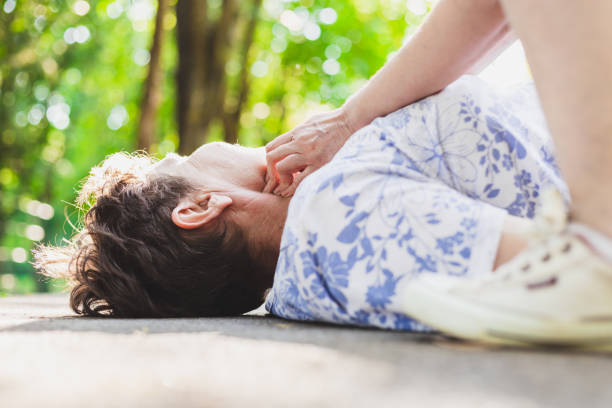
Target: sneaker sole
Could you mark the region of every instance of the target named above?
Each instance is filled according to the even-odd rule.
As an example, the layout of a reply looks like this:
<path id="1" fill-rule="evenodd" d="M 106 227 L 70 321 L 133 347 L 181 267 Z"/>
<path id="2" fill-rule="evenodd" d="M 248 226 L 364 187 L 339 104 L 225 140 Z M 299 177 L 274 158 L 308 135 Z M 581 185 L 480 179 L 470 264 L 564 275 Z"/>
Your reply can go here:
<path id="1" fill-rule="evenodd" d="M 503 345 L 542 346 L 599 347 L 612 344 L 612 321 L 594 322 L 557 322 L 537 317 L 530 317 L 523 314 L 512 314 L 469 302 L 426 286 L 415 283 L 406 287 L 402 294 L 405 298 L 403 307 L 407 314 L 425 324 L 455 337 Z"/>

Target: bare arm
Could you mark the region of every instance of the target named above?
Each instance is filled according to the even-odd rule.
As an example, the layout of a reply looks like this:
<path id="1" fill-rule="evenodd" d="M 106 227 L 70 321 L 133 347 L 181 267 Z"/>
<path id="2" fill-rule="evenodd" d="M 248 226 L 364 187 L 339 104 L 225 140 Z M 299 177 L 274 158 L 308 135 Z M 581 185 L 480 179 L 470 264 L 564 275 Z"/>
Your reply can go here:
<path id="1" fill-rule="evenodd" d="M 500 4 L 497 0 L 441 0 L 417 32 L 383 68 L 371 78 L 366 85 L 346 101 L 342 107 L 333 111 L 315 116 L 289 132 L 278 137 L 267 145 L 268 181 L 264 191 L 277 193 L 285 196 L 292 195 L 303 178 L 329 161 L 350 135 L 376 118 L 385 115 L 442 89 L 489 55 L 508 38 L 509 29 Z"/>
<path id="2" fill-rule="evenodd" d="M 344 108 L 349 126 L 354 131 L 370 123 L 374 118 L 385 115 L 409 104 L 439 91 L 472 68 L 498 44 L 509 31 L 500 3 L 495 0 L 441 0 L 417 32 L 383 68 L 360 90 L 345 103 Z"/>

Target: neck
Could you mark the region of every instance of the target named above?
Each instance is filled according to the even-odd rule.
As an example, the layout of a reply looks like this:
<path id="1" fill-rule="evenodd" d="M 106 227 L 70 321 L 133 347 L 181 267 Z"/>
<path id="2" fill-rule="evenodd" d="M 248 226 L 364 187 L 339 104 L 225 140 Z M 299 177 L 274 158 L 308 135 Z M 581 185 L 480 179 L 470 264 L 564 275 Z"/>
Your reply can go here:
<path id="1" fill-rule="evenodd" d="M 235 222 L 242 228 L 248 242 L 249 250 L 256 262 L 263 266 L 267 276 L 261 278 L 267 280 L 271 286 L 280 248 L 281 237 L 286 219 L 290 199 L 281 197 L 271 194 L 256 192 L 247 196 L 233 197 L 236 204 L 237 209 L 233 215 Z"/>

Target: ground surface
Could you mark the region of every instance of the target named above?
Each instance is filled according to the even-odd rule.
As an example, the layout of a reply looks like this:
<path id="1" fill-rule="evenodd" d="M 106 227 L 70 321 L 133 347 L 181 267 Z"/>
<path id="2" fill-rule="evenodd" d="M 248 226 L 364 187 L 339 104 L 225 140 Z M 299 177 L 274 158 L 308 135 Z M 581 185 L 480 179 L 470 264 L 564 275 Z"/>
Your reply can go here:
<path id="1" fill-rule="evenodd" d="M 235 318 L 195 319 L 117 320 L 72 317 L 65 296 L 39 295 L 35 296 L 0 298 L 0 407 L 217 407 L 394 407 L 612 407 L 612 354 L 544 350 L 487 349 L 430 336 L 290 322 L 267 316 L 262 312 Z"/>

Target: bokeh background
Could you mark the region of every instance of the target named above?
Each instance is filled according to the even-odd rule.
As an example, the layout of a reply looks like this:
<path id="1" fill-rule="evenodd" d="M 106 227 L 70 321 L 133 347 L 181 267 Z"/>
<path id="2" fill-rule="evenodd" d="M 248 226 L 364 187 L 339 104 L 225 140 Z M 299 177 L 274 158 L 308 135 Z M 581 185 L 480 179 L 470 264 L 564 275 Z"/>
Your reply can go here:
<path id="1" fill-rule="evenodd" d="M 204 142 L 224 140 L 251 146 L 261 146 L 306 119 L 311 114 L 336 107 L 373 75 L 416 30 L 435 3 L 421 0 L 75 0 L 0 0 L 0 295 L 63 290 L 63 283 L 36 276 L 31 265 L 31 249 L 40 242 L 58 244 L 73 234 L 80 212 L 71 205 L 80 182 L 91 168 L 112 152 L 142 149 L 160 157 L 171 151 L 187 154 Z M 528 75 L 521 49 L 517 44 L 482 74 L 491 80 L 512 81 Z"/>

